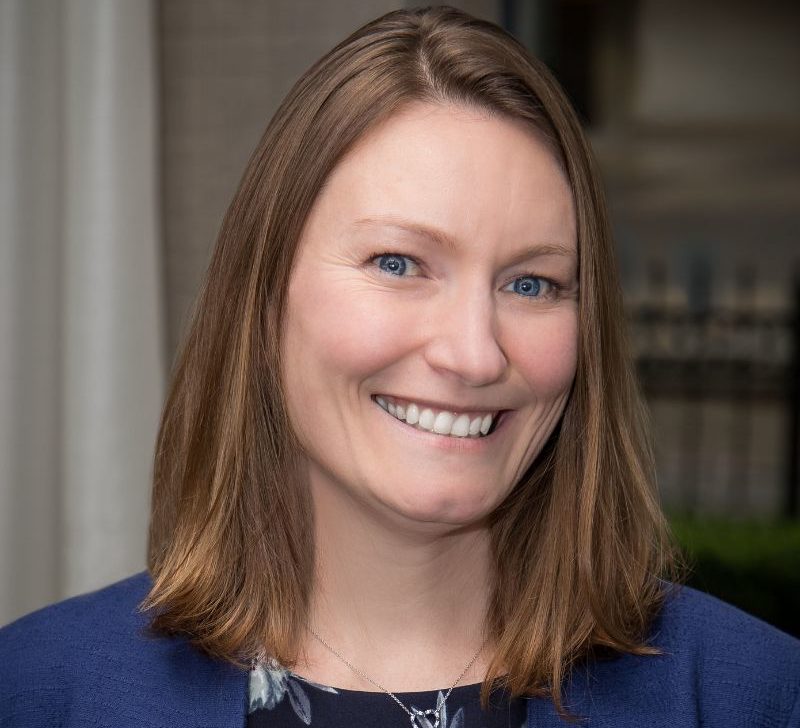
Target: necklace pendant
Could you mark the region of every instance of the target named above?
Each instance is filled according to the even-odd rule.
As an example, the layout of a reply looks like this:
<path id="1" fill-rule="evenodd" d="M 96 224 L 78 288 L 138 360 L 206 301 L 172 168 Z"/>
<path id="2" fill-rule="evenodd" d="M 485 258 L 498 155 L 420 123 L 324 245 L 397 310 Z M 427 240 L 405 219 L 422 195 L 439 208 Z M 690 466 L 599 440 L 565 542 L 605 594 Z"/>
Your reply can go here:
<path id="1" fill-rule="evenodd" d="M 429 709 L 423 711 L 413 707 L 412 706 L 410 720 L 412 728 L 439 728 L 440 722 L 440 714 L 439 710 Z M 432 716 L 433 720 L 427 717 Z"/>

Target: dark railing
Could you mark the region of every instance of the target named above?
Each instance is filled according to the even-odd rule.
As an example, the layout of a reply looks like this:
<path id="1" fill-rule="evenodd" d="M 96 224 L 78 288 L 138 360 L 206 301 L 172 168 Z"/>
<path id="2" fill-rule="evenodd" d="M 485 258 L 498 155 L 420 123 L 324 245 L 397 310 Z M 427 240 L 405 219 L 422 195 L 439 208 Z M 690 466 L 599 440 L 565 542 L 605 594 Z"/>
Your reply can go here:
<path id="1" fill-rule="evenodd" d="M 768 310 L 755 305 L 756 278 L 749 270 L 741 270 L 737 278 L 736 308 L 710 304 L 711 279 L 707 270 L 696 272 L 680 303 L 670 303 L 665 269 L 652 265 L 649 274 L 649 289 L 643 301 L 629 308 L 632 336 L 640 379 L 649 403 L 656 431 L 664 440 L 656 443 L 660 470 L 670 467 L 674 483 L 668 500 L 671 507 L 691 514 L 699 510 L 704 488 L 710 487 L 703 465 L 713 460 L 716 478 L 725 490 L 724 504 L 715 506 L 730 516 L 748 515 L 752 509 L 751 496 L 754 488 L 773 490 L 774 514 L 797 518 L 800 474 L 798 467 L 800 428 L 800 277 L 784 307 Z M 753 484 L 752 471 L 754 448 L 765 435 L 759 431 L 767 412 L 780 443 L 769 448 L 778 454 Z M 711 433 L 705 415 L 710 406 L 727 413 Z M 672 433 L 659 426 L 659 414 L 667 405 L 671 409 Z"/>

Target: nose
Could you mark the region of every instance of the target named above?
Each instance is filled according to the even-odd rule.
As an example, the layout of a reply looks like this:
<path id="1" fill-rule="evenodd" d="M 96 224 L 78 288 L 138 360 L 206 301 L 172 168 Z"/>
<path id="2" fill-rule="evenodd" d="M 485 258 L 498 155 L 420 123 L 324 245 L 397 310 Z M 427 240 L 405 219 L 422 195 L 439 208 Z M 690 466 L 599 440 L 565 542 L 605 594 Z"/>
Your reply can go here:
<path id="1" fill-rule="evenodd" d="M 425 350 L 426 361 L 433 368 L 470 386 L 483 386 L 495 382 L 502 377 L 508 366 L 507 358 L 497 338 L 497 325 L 495 308 L 489 292 L 479 293 L 473 288 L 471 294 L 453 296 L 447 302 L 437 301 L 439 308 L 429 319 L 429 335 Z"/>

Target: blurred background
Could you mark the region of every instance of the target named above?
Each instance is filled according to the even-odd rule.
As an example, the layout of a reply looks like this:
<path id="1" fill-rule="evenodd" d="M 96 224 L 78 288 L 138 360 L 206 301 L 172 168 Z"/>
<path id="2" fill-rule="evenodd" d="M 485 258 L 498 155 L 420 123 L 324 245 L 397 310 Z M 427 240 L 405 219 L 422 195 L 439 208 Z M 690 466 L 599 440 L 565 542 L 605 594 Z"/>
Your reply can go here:
<path id="1" fill-rule="evenodd" d="M 152 452 L 168 374 L 221 221 L 250 154 L 282 98 L 306 68 L 359 25 L 404 4 L 377 0 L 0 0 L 0 624 L 59 598 L 95 588 L 144 568 Z M 473 0 L 449 3 L 504 26 L 552 68 L 581 114 L 605 177 L 636 358 L 654 427 L 661 496 L 692 569 L 691 583 L 800 636 L 800 143 L 800 5 L 786 0 Z"/>

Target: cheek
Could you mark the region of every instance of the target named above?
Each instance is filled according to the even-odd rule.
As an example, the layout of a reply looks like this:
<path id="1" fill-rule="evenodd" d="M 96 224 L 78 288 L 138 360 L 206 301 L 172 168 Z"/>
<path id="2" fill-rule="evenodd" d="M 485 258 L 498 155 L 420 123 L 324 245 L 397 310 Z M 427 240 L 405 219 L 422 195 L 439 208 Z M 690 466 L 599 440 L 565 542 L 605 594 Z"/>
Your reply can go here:
<path id="1" fill-rule="evenodd" d="M 557 397 L 570 387 L 575 374 L 577 363 L 578 329 L 576 312 L 565 310 L 551 316 L 544 316 L 536 321 L 529 335 L 523 337 L 518 334 L 510 338 L 509 353 L 521 374 L 539 398 Z"/>
<path id="2" fill-rule="evenodd" d="M 355 385 L 362 379 L 388 366 L 402 355 L 408 344 L 409 332 L 414 332 L 413 322 L 408 315 L 408 307 L 401 306 L 375 291 L 369 291 L 357 282 L 341 281 L 339 285 L 328 285 L 326 294 L 322 295 L 318 289 L 304 287 L 301 280 L 297 280 L 296 285 L 290 288 L 287 308 L 286 361 L 299 364 L 306 380 L 304 386 L 322 385 L 326 382 L 345 380 Z"/>

